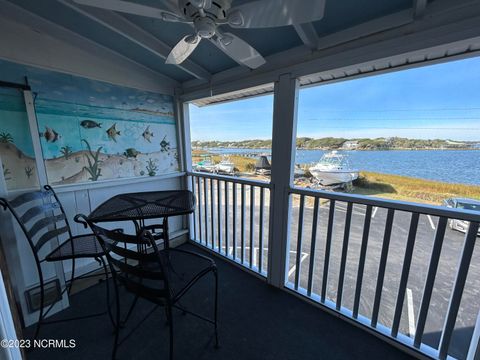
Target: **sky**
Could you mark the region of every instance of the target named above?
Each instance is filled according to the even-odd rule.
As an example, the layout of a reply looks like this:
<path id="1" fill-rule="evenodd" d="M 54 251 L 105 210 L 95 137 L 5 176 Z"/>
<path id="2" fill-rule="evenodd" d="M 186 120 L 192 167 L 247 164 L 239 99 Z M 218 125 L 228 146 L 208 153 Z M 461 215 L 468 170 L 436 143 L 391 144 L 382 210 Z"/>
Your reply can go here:
<path id="1" fill-rule="evenodd" d="M 297 137 L 319 137 L 369 138 L 398 136 L 403 137 L 425 139 L 444 139 L 474 141 L 480 141 L 480 57 L 479 57 L 356 79 L 302 89 L 299 93 Z M 236 141 L 250 139 L 271 139 L 273 106 L 273 95 L 268 95 L 223 104 L 207 106 L 201 108 L 190 104 L 191 140 Z"/>

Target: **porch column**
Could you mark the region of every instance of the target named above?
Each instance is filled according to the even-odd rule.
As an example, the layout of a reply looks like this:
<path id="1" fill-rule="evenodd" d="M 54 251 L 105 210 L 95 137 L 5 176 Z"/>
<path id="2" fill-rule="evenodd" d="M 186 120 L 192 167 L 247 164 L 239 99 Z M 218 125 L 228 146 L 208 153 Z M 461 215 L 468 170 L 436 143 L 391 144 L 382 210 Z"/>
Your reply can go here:
<path id="1" fill-rule="evenodd" d="M 190 132 L 189 104 L 180 100 L 179 94 L 176 95 L 176 116 L 178 127 L 178 156 L 180 163 L 181 170 L 187 173 L 185 176 L 184 188 L 193 191 L 191 180 L 192 178 L 187 174 L 192 171 L 191 141 Z M 189 229 L 188 238 L 190 240 L 195 238 L 195 234 L 193 234 L 193 226 L 194 218 L 192 213 L 186 217 L 188 222 L 184 225 Z"/>
<path id="2" fill-rule="evenodd" d="M 273 190 L 270 200 L 270 224 L 268 274 L 268 281 L 272 286 L 283 287 L 285 281 L 285 277 L 288 260 L 289 236 L 289 220 L 290 200 L 287 192 L 293 183 L 293 170 L 295 162 L 295 154 L 297 119 L 298 81 L 289 74 L 282 74 L 275 83 L 274 88 L 273 119 L 272 146 L 272 162 L 271 181 Z"/>

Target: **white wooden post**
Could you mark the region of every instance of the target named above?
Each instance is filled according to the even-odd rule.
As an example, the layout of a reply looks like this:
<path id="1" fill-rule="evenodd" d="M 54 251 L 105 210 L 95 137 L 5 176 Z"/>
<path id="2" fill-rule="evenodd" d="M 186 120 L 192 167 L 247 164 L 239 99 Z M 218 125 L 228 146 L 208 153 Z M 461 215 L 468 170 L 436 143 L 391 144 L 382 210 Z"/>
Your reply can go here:
<path id="1" fill-rule="evenodd" d="M 178 100 L 176 108 L 177 109 L 178 125 L 179 126 L 178 130 L 180 134 L 182 151 L 179 154 L 182 163 L 181 166 L 183 171 L 188 172 L 192 172 L 191 142 L 190 131 L 189 104 Z M 194 218 L 191 213 L 188 217 L 189 240 L 194 239 L 193 228 L 193 224 Z M 185 175 L 185 189 L 193 191 L 192 185 L 188 175 Z"/>
<path id="2" fill-rule="evenodd" d="M 32 141 L 36 163 L 38 178 L 39 183 L 41 188 L 48 183 L 47 175 L 41 146 L 39 133 L 37 121 L 32 93 L 30 90 L 26 90 L 23 92 L 25 103 L 26 109 Z"/>
<path id="3" fill-rule="evenodd" d="M 283 287 L 285 280 L 286 268 L 288 263 L 289 233 L 289 220 L 290 200 L 288 192 L 293 182 L 293 172 L 295 160 L 296 133 L 297 123 L 298 81 L 289 74 L 282 74 L 275 83 L 274 92 L 272 141 L 272 168 L 271 179 L 273 191 L 270 200 L 270 219 L 268 275 L 268 283 L 278 287 Z"/>

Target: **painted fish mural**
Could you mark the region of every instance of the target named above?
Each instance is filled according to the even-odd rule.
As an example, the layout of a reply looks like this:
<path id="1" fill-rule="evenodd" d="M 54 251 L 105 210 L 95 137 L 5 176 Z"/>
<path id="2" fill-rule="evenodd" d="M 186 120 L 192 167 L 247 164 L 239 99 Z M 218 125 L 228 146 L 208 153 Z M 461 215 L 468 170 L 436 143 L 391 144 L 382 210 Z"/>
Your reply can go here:
<path id="1" fill-rule="evenodd" d="M 163 139 L 160 143 L 161 148 L 161 152 L 166 152 L 170 150 L 170 142 L 168 142 L 166 141 L 166 137 L 165 135 Z"/>
<path id="2" fill-rule="evenodd" d="M 53 129 L 49 127 L 46 126 L 45 128 L 46 128 L 45 132 L 40 134 L 40 136 L 43 136 L 47 142 L 51 142 L 53 143 L 57 141 L 61 136 Z"/>
<path id="3" fill-rule="evenodd" d="M 124 155 L 128 158 L 132 158 L 130 157 L 136 158 L 140 153 L 140 152 L 133 148 L 129 148 L 125 150 Z"/>
<path id="4" fill-rule="evenodd" d="M 101 128 L 101 123 L 98 123 L 94 121 L 90 120 L 83 120 L 80 124 L 83 128 L 88 129 L 97 128 L 95 127 Z"/>
<path id="5" fill-rule="evenodd" d="M 107 134 L 109 139 L 114 140 L 112 141 L 117 142 L 116 139 L 117 136 L 121 135 L 119 131 L 116 128 L 116 123 L 114 123 L 106 132 Z"/>
<path id="6" fill-rule="evenodd" d="M 142 135 L 146 141 L 151 142 L 151 137 L 155 136 L 154 135 L 150 130 L 150 126 L 147 126 L 147 127 L 143 133 Z"/>

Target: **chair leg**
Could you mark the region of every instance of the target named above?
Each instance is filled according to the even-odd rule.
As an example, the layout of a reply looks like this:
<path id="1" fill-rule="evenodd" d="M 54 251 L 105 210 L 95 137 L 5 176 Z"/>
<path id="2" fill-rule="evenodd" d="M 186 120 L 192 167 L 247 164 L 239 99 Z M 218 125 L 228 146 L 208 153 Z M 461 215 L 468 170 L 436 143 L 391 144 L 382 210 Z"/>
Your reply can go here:
<path id="1" fill-rule="evenodd" d="M 104 270 L 105 276 L 106 297 L 106 304 L 109 317 L 111 322 L 114 327 L 116 326 L 115 322 L 113 318 L 112 309 L 111 311 L 110 296 L 109 284 L 108 269 L 106 263 L 103 257 L 99 257 L 102 264 Z"/>
<path id="2" fill-rule="evenodd" d="M 121 327 L 123 327 L 126 323 L 131 315 L 134 309 L 139 298 L 138 294 L 137 296 L 136 294 L 135 297 L 124 320 L 120 323 Z"/>
<path id="3" fill-rule="evenodd" d="M 167 321 L 169 325 L 169 360 L 173 360 L 173 352 L 174 340 L 173 342 L 174 337 L 173 328 L 173 324 L 172 309 L 171 304 L 167 304 L 165 307 L 167 315 Z"/>
<path id="4" fill-rule="evenodd" d="M 113 279 L 114 283 L 115 297 L 116 311 L 115 332 L 113 349 L 112 354 L 112 360 L 115 360 L 117 351 L 118 343 L 120 328 L 120 304 L 118 286 L 115 279 Z"/>
<path id="5" fill-rule="evenodd" d="M 219 349 L 218 330 L 218 320 L 217 322 L 218 314 L 218 272 L 216 266 L 213 271 L 214 272 L 215 282 L 215 290 L 214 311 L 214 318 L 215 338 L 215 348 Z"/>
<path id="6" fill-rule="evenodd" d="M 70 296 L 74 281 L 75 275 L 75 258 L 76 257 L 72 256 L 72 268 L 71 272 L 70 283 L 67 292 L 69 296 Z M 72 254 L 74 254 L 73 249 L 72 247 Z M 73 248 L 73 245 L 72 246 Z"/>
<path id="7" fill-rule="evenodd" d="M 37 339 L 39 334 L 40 328 L 43 321 L 44 305 L 44 287 L 43 280 L 41 277 L 40 282 L 40 305 L 38 321 L 36 325 L 35 334 L 34 332 L 33 340 Z"/>

